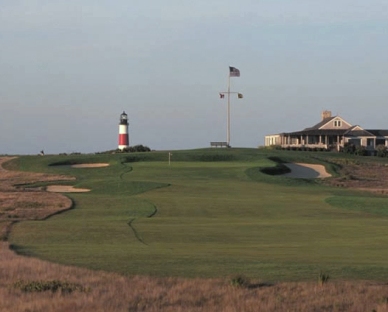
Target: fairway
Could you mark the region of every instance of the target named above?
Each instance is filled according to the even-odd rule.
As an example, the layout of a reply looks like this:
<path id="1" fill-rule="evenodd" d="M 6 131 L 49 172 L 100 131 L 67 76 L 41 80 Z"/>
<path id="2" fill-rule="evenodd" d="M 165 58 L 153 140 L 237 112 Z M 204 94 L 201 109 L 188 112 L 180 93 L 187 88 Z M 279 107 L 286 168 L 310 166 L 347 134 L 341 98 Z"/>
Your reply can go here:
<path id="1" fill-rule="evenodd" d="M 388 216 L 388 200 L 384 197 L 377 197 L 324 186 L 319 183 L 263 174 L 259 169 L 276 165 L 269 157 L 271 152 L 254 149 L 206 149 L 174 152 L 172 161 L 169 166 L 167 153 L 155 152 L 142 154 L 21 157 L 11 162 L 16 169 L 65 174 L 78 178 L 67 184 L 92 190 L 87 193 L 72 193 L 68 195 L 75 202 L 74 209 L 42 221 L 26 221 L 15 225 L 9 240 L 18 252 L 60 263 L 122 273 L 128 275 L 140 274 L 157 276 L 220 277 L 240 274 L 272 281 L 315 280 L 319 271 L 329 272 L 334 279 L 384 279 L 388 273 Z M 317 158 L 295 152 L 279 153 L 275 156 L 290 160 L 318 163 Z M 110 164 L 106 167 L 94 168 L 73 168 L 69 166 L 49 166 L 90 162 Z"/>

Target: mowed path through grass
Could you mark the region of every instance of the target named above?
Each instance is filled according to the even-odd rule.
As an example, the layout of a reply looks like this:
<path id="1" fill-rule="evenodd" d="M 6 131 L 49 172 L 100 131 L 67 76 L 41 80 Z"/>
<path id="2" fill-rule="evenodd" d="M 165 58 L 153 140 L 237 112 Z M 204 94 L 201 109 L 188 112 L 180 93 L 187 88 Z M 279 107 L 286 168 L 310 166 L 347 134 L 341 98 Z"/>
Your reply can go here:
<path id="1" fill-rule="evenodd" d="M 111 167 L 89 169 L 49 168 L 57 172 L 67 172 L 78 177 L 76 185 L 92 189 L 91 193 L 71 194 L 75 202 L 75 209 L 44 221 L 24 222 L 15 226 L 10 241 L 21 252 L 57 262 L 129 274 L 140 274 L 164 276 L 207 277 L 220 277 L 240 273 L 269 280 L 297 280 L 316 279 L 319 270 L 327 271 L 335 278 L 362 278 L 383 279 L 388 273 L 388 252 L 385 248 L 388 242 L 388 217 L 355 210 L 343 209 L 332 206 L 328 200 L 337 191 L 314 184 L 302 183 L 283 183 L 288 179 L 279 177 L 269 179 L 259 172 L 253 181 L 246 173 L 247 169 L 275 165 L 256 150 L 257 156 L 248 160 L 220 161 L 173 161 L 170 166 L 166 161 L 143 161 L 121 164 L 117 157 L 110 160 Z"/>

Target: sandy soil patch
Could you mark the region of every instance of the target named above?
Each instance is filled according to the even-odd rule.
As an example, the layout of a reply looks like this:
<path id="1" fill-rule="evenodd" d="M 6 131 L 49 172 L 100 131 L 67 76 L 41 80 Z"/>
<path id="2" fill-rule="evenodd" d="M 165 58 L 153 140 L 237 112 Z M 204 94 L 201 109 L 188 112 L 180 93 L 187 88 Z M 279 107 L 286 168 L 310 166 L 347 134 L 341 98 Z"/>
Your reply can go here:
<path id="1" fill-rule="evenodd" d="M 107 163 L 92 163 L 90 164 L 79 164 L 71 165 L 72 168 L 95 168 L 106 167 L 110 165 Z"/>
<path id="2" fill-rule="evenodd" d="M 27 184 L 40 182 L 74 180 L 74 177 L 62 175 L 53 175 L 38 173 L 13 171 L 7 170 L 2 167 L 3 163 L 12 159 L 11 157 L 0 157 L 0 239 L 7 239 L 14 223 L 25 220 L 42 220 L 59 212 L 67 210 L 72 207 L 72 202 L 69 198 L 62 194 L 46 192 L 41 187 L 33 188 L 25 188 L 24 185 Z M 0 295 L 0 311 L 12 311 L 10 310 L 4 310 L 1 305 L 2 299 Z"/>
<path id="3" fill-rule="evenodd" d="M 58 185 L 51 185 L 46 188 L 46 190 L 49 192 L 59 193 L 78 192 L 89 192 L 90 190 L 91 189 L 77 188 L 72 187 L 74 186 Z"/>
<path id="4" fill-rule="evenodd" d="M 322 165 L 313 164 L 297 163 L 286 163 L 288 164 L 284 164 L 292 171 L 289 173 L 283 175 L 285 176 L 295 178 L 313 179 L 318 178 L 326 178 L 331 176 L 326 170 L 324 166 Z"/>

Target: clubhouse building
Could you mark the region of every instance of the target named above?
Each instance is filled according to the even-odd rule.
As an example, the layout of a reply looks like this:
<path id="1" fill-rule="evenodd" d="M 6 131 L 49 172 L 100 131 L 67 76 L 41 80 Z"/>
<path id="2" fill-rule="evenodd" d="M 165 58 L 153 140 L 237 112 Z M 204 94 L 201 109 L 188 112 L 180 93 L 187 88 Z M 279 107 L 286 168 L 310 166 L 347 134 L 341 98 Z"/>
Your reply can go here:
<path id="1" fill-rule="evenodd" d="M 388 130 L 364 129 L 357 125 L 352 125 L 339 116 L 332 116 L 331 111 L 323 111 L 321 115 L 321 121 L 313 126 L 300 131 L 274 134 L 265 136 L 265 146 L 278 146 L 287 149 L 309 149 L 332 150 L 340 151 L 346 143 L 353 144 L 356 146 L 364 146 L 369 154 L 374 154 L 377 146 L 382 145 L 388 147 Z"/>

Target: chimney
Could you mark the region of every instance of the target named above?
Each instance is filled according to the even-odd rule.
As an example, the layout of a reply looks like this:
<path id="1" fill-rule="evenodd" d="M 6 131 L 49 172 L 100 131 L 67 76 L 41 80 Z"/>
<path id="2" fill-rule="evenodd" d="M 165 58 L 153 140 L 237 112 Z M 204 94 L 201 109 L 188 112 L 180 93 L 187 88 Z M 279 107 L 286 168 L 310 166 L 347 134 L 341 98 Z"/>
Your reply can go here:
<path id="1" fill-rule="evenodd" d="M 331 111 L 326 110 L 322 112 L 321 115 L 322 120 L 324 120 L 324 119 L 332 117 Z"/>

